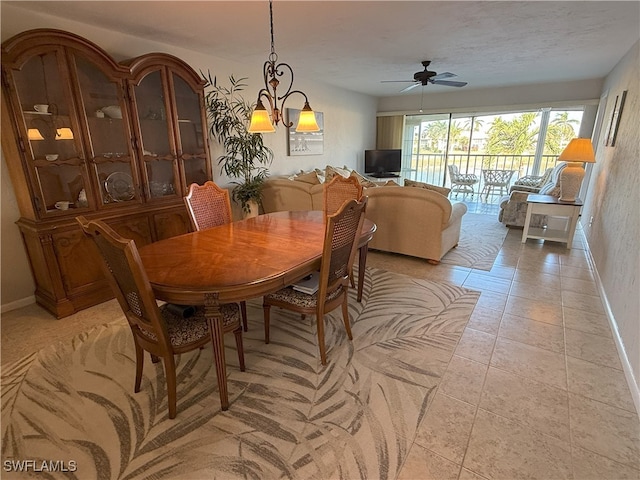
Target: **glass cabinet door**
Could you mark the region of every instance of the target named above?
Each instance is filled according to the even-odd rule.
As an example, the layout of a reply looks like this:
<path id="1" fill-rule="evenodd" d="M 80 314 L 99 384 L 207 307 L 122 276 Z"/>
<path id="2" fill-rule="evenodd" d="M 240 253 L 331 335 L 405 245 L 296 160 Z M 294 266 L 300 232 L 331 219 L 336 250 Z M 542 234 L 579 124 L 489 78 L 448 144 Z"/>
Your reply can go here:
<path id="1" fill-rule="evenodd" d="M 105 205 L 139 200 L 139 181 L 131 144 L 129 140 L 131 136 L 126 110 L 123 105 L 123 84 L 121 80 L 108 78 L 95 64 L 82 57 L 76 56 L 75 61 L 81 97 L 89 135 L 89 160 L 97 186 L 96 190 L 99 194 L 100 204 Z"/>
<path id="2" fill-rule="evenodd" d="M 134 91 L 140 128 L 143 158 L 143 167 L 146 180 L 148 198 L 152 200 L 169 196 L 174 197 L 178 194 L 176 153 L 171 126 L 171 120 L 168 115 L 166 92 L 161 70 L 155 70 L 144 77 L 139 84 L 134 87 Z"/>
<path id="3" fill-rule="evenodd" d="M 173 83 L 176 107 L 178 116 L 178 158 L 183 172 L 186 185 L 184 186 L 185 190 L 194 182 L 201 185 L 209 179 L 207 156 L 205 145 L 206 135 L 203 126 L 202 112 L 200 95 L 192 89 L 190 85 L 178 75 L 173 73 Z"/>
<path id="4" fill-rule="evenodd" d="M 37 211 L 42 215 L 67 211 L 89 206 L 86 201 L 78 201 L 86 198 L 87 172 L 82 153 L 77 119 L 72 112 L 71 94 L 66 76 L 61 74 L 65 67 L 64 50 L 54 49 L 31 57 L 18 69 L 12 71 L 17 94 L 18 110 L 22 112 L 23 122 L 21 135 L 26 141 L 25 150 L 30 169 L 34 178 L 32 182 Z"/>

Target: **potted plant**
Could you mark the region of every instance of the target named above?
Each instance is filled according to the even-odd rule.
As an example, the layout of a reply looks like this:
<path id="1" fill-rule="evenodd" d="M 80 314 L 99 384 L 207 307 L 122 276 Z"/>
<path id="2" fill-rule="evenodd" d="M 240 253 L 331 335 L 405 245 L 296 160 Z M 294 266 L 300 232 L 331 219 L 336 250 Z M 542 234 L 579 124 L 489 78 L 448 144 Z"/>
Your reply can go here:
<path id="1" fill-rule="evenodd" d="M 262 135 L 258 133 L 250 133 L 248 129 L 251 115 L 254 105 L 244 100 L 240 93 L 247 86 L 244 82 L 246 78 L 235 79 L 232 74 L 229 78 L 230 87 L 218 85 L 215 77 L 211 78 L 211 73 L 201 73 L 206 83 L 204 88 L 209 89 L 205 96 L 205 105 L 209 122 L 209 132 L 223 147 L 225 153 L 218 158 L 218 162 L 226 176 L 240 179 L 232 182 L 236 185 L 232 191 L 232 199 L 241 205 L 245 216 L 252 214 L 257 214 L 257 208 L 261 202 L 261 189 L 268 175 L 267 165 L 271 163 L 273 156 L 273 151 L 264 145 Z"/>

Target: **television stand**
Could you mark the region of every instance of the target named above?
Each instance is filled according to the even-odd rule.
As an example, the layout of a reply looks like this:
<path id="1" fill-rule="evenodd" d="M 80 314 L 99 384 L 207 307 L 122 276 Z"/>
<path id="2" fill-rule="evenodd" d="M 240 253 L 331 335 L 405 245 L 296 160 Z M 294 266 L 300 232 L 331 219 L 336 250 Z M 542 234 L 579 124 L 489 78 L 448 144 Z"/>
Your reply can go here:
<path id="1" fill-rule="evenodd" d="M 372 173 L 366 174 L 368 176 L 374 178 L 398 178 L 401 176 L 399 175 L 394 173 L 386 172 L 380 172 L 376 173 Z"/>

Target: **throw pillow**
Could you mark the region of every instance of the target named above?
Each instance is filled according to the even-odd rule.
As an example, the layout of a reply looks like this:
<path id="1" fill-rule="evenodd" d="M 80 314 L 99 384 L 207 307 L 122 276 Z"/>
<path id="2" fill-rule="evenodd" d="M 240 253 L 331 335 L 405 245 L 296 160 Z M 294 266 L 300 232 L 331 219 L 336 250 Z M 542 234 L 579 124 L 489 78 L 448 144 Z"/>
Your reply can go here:
<path id="1" fill-rule="evenodd" d="M 548 184 L 541 188 L 539 192 L 540 195 L 549 195 L 555 197 L 559 197 L 561 192 L 560 191 L 560 187 L 561 186 L 550 183 L 548 183 Z"/>
<path id="2" fill-rule="evenodd" d="M 298 181 L 311 184 L 313 185 L 321 183 L 316 172 L 312 171 L 308 173 L 302 173 L 295 176 L 293 180 Z"/>
<path id="3" fill-rule="evenodd" d="M 352 177 L 356 178 L 360 184 L 364 187 L 375 187 L 378 185 L 365 177 L 354 170 L 353 170 L 350 175 Z"/>
<path id="4" fill-rule="evenodd" d="M 340 175 L 346 178 L 350 176 L 351 172 L 348 170 L 343 169 L 338 167 L 334 167 L 329 165 L 327 165 L 325 171 L 325 182 L 330 182 L 335 175 Z"/>
<path id="5" fill-rule="evenodd" d="M 435 191 L 446 197 L 448 196 L 451 190 L 448 188 L 438 186 L 422 182 L 412 181 L 414 180 L 405 179 L 404 183 L 405 187 L 413 187 L 426 189 Z"/>
<path id="6" fill-rule="evenodd" d="M 389 180 L 383 185 L 386 186 L 401 186 L 393 180 Z"/>

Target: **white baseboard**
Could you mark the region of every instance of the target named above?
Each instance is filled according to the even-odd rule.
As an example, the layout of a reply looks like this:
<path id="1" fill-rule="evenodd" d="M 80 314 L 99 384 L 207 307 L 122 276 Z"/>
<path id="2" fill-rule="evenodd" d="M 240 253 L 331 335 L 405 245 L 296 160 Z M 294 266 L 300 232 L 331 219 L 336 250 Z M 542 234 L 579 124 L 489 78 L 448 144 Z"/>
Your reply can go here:
<path id="1" fill-rule="evenodd" d="M 31 296 L 6 304 L 2 304 L 0 307 L 0 313 L 4 313 L 24 307 L 29 305 L 35 303 L 35 296 Z"/>
<path id="2" fill-rule="evenodd" d="M 613 337 L 623 369 L 626 380 L 630 390 L 634 405 L 636 409 L 636 413 L 640 416 L 640 387 L 636 381 L 630 361 L 625 350 L 617 325 L 616 321 L 597 270 L 595 262 L 592 256 L 591 251 L 587 243 L 586 252 L 593 271 L 595 276 L 596 284 L 602 300 L 606 315 L 610 325 Z"/>

